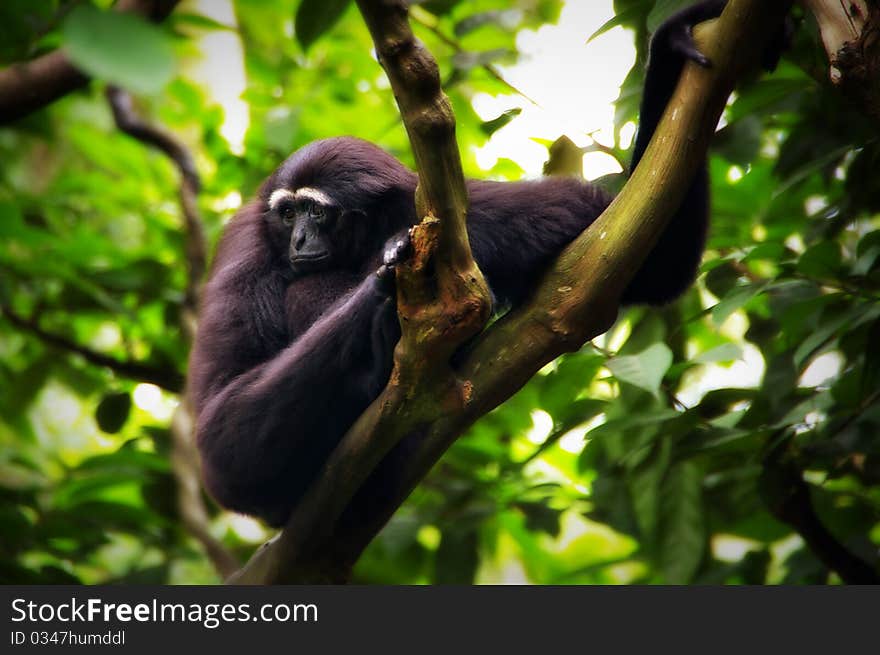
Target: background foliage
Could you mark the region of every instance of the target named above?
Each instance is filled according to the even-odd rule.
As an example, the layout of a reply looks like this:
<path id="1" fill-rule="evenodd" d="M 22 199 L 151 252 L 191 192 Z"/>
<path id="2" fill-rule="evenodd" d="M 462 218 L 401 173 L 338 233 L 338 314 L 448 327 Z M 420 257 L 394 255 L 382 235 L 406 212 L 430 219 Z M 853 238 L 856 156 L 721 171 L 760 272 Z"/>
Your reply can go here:
<path id="1" fill-rule="evenodd" d="M 814 27 L 807 20 L 778 71 L 743 86 L 729 105 L 712 154 L 712 228 L 701 277 L 685 298 L 664 310 L 628 309 L 604 338 L 549 365 L 510 401 L 487 416 L 462 437 L 369 548 L 354 572 L 357 582 L 714 583 L 812 583 L 837 581 L 790 524 L 791 485 L 808 484 L 808 507 L 847 549 L 876 565 L 880 535 L 880 181 L 880 144 L 872 127 L 828 85 Z M 0 565 L 1 582 L 211 582 L 218 578 L 200 547 L 181 525 L 170 458 L 169 422 L 188 354 L 180 317 L 185 279 L 177 174 L 168 160 L 116 130 L 101 87 L 113 81 L 138 94 L 141 113 L 179 135 L 193 150 L 204 182 L 199 201 L 211 242 L 240 203 L 289 152 L 313 139 L 347 133 L 373 140 L 411 164 L 405 133 L 359 17 L 348 1 L 234 0 L 234 21 L 224 25 L 185 3 L 160 27 L 107 11 L 109 2 L 14 0 L 0 6 L 0 63 L 6 65 L 59 46 L 98 82 L 0 131 L 0 304 L 8 310 L 0 319 Z M 474 151 L 517 117 L 520 98 L 494 120 L 481 121 L 470 102 L 477 93 L 510 94 L 494 65 L 517 60 L 517 33 L 558 19 L 557 0 L 430 0 L 415 9 L 416 31 L 434 53 L 454 105 L 465 168 L 473 176 L 518 179 L 523 171 L 503 158 L 489 172 L 478 169 Z M 250 124 L 240 147 L 221 136 L 222 114 L 197 74 L 198 38 L 217 33 L 241 36 Z M 622 84 L 614 118 L 619 134 L 636 118 L 648 34 L 683 1 L 616 0 L 614 25 L 631 30 L 638 60 Z M 211 531 L 242 559 L 267 535 L 258 523 L 212 509 Z M 163 374 L 154 380 L 91 363 L 77 347 Z M 626 138 L 605 149 L 626 162 Z M 616 189 L 623 181 L 619 174 L 600 181 Z M 589 74 L 577 74 L 571 84 L 589 84 Z"/>

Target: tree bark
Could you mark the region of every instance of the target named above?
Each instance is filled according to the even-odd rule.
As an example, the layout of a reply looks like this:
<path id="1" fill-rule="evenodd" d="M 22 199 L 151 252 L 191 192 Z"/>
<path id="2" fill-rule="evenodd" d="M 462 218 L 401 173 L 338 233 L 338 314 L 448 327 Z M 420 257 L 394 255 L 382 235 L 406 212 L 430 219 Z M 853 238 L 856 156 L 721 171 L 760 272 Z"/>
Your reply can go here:
<path id="1" fill-rule="evenodd" d="M 867 115 L 880 122 L 880 6 L 876 1 L 856 0 L 845 2 L 838 0 L 802 0 L 805 7 L 812 13 L 818 24 L 825 49 L 829 59 L 829 76 L 833 84 L 860 107 Z"/>

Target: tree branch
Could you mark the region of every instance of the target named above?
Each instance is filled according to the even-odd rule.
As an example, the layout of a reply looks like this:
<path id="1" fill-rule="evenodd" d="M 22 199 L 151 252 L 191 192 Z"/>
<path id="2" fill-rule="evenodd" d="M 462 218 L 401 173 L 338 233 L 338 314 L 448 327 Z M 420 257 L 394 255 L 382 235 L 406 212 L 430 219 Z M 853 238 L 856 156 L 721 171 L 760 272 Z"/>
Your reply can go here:
<path id="1" fill-rule="evenodd" d="M 454 350 L 486 324 L 490 305 L 488 288 L 472 257 L 466 231 L 467 193 L 455 136 L 455 122 L 450 103 L 442 91 L 436 62 L 413 35 L 407 19 L 407 3 L 402 0 L 358 0 L 358 6 L 373 38 L 378 57 L 390 81 L 410 140 L 420 176 L 416 196 L 416 210 L 424 220 L 410 231 L 414 246 L 413 262 L 400 267 L 397 274 L 398 302 L 402 336 L 395 352 L 395 367 L 385 391 L 347 434 L 331 455 L 323 472 L 294 510 L 284 530 L 275 540 L 264 546 L 232 581 L 242 583 L 337 581 L 347 578 L 350 563 L 334 557 L 326 545 L 337 541 L 334 537 L 341 516 L 358 489 L 398 441 L 418 426 L 429 424 L 440 405 L 459 412 L 468 402 L 469 386 L 458 381 L 448 363 Z"/>
<path id="2" fill-rule="evenodd" d="M 203 224 L 197 205 L 197 197 L 201 184 L 191 152 L 176 137 L 158 127 L 150 125 L 136 114 L 130 94 L 116 86 L 110 85 L 105 92 L 114 116 L 115 123 L 120 130 L 146 145 L 154 147 L 168 156 L 179 170 L 181 177 L 179 195 L 184 222 L 185 254 L 188 274 L 183 307 L 183 327 L 187 341 L 191 343 L 195 333 L 195 325 L 202 283 L 206 269 L 207 247 Z"/>
<path id="3" fill-rule="evenodd" d="M 156 126 L 150 125 L 135 112 L 132 98 L 126 91 L 111 85 L 105 92 L 117 126 L 124 133 L 149 146 L 156 148 L 168 156 L 179 170 L 181 177 L 179 196 L 184 220 L 185 256 L 187 267 L 187 281 L 181 318 L 181 325 L 186 342 L 191 344 L 195 334 L 197 314 L 203 279 L 206 267 L 207 249 L 202 220 L 197 207 L 197 195 L 201 185 L 199 176 L 191 153 L 175 136 Z M 171 463 L 177 485 L 178 510 L 185 528 L 202 546 L 220 576 L 225 578 L 238 569 L 239 561 L 210 531 L 210 520 L 201 487 L 201 475 L 199 455 L 194 443 L 192 410 L 183 396 L 172 417 L 171 429 L 172 439 Z"/>
<path id="4" fill-rule="evenodd" d="M 829 74 L 832 83 L 839 87 L 844 94 L 857 103 L 865 113 L 876 120 L 880 120 L 880 5 L 866 0 L 856 0 L 844 2 L 840 0 L 801 0 L 804 5 L 816 19 L 830 63 Z"/>
<path id="5" fill-rule="evenodd" d="M 90 81 L 89 77 L 74 66 L 63 51 L 56 50 L 26 62 L 14 64 L 0 71 L 0 125 L 12 122 L 48 105 L 71 92 L 84 86 Z M 119 0 L 115 8 L 119 11 L 136 13 L 154 22 L 165 20 L 180 0 Z"/>
<path id="6" fill-rule="evenodd" d="M 173 415 L 170 429 L 172 438 L 171 465 L 177 485 L 177 501 L 178 511 L 186 531 L 199 542 L 221 578 L 225 578 L 234 573 L 240 566 L 240 562 L 210 531 L 210 520 L 202 491 L 199 453 L 193 439 L 194 428 L 191 409 L 184 395 Z"/>
<path id="7" fill-rule="evenodd" d="M 880 572 L 850 551 L 826 528 L 814 509 L 809 486 L 806 482 L 792 452 L 790 439 L 786 439 L 770 451 L 764 459 L 759 484 L 762 500 L 776 518 L 792 527 L 803 539 L 815 556 L 830 570 L 836 572 L 846 584 L 880 584 Z"/>
<path id="8" fill-rule="evenodd" d="M 458 319 L 483 315 L 478 295 L 465 283 L 461 293 L 444 296 L 448 281 L 468 282 L 445 271 L 468 270 L 470 252 L 464 240 L 464 199 L 450 110 L 438 86 L 436 66 L 412 38 L 402 1 L 357 1 L 373 36 L 380 62 L 385 66 L 411 139 L 421 177 L 417 201 L 421 215 L 427 215 L 415 237 L 415 264 L 398 272 L 398 303 L 403 335 L 395 353 L 395 370 L 387 388 L 348 432 L 281 534 L 258 551 L 234 581 L 249 583 L 308 582 L 345 579 L 358 555 L 458 435 L 476 420 L 518 391 L 542 366 L 564 352 L 575 350 L 614 323 L 620 296 L 669 221 L 706 150 L 733 84 L 778 27 L 791 3 L 756 0 L 731 0 L 719 20 L 698 30 L 701 49 L 714 61 L 711 70 L 688 64 L 652 142 L 628 184 L 602 216 L 563 252 L 526 304 L 509 313 L 481 335 L 453 375 L 437 363 L 448 360 L 463 335 L 451 329 Z M 380 499 L 351 495 L 387 452 L 405 435 L 420 437 L 400 480 Z M 431 305 L 430 287 L 422 286 L 431 243 L 438 244 L 437 283 L 443 302 Z M 446 209 L 441 221 L 431 218 L 431 208 Z M 745 39 L 752 45 L 745 54 L 740 45 Z"/>
<path id="9" fill-rule="evenodd" d="M 757 64 L 754 60 L 780 25 L 791 3 L 756 0 L 730 0 L 720 19 L 697 27 L 698 46 L 714 63 L 710 70 L 688 63 L 646 153 L 622 191 L 597 221 L 564 251 L 533 294 L 530 301 L 502 318 L 481 334 L 456 372 L 471 388 L 469 402 L 461 412 L 440 412 L 427 429 L 396 488 L 388 491 L 389 499 L 380 508 L 365 502 L 351 512 L 353 518 L 336 538 L 345 550 L 341 556 L 353 562 L 449 446 L 473 422 L 512 396 L 544 365 L 562 353 L 579 349 L 583 344 L 607 330 L 614 322 L 621 294 L 665 228 L 703 157 L 733 85 L 743 72 Z M 745 40 L 754 45 L 746 54 L 739 45 Z"/>
<path id="10" fill-rule="evenodd" d="M 46 330 L 40 327 L 36 319 L 24 317 L 13 311 L 11 307 L 4 305 L 0 307 L 0 313 L 13 325 L 37 337 L 51 347 L 80 356 L 93 365 L 108 368 L 120 376 L 139 381 L 151 383 L 173 393 L 180 393 L 183 387 L 183 377 L 177 370 L 160 368 L 134 361 L 121 360 L 115 357 L 98 352 L 81 345 L 68 338 Z"/>

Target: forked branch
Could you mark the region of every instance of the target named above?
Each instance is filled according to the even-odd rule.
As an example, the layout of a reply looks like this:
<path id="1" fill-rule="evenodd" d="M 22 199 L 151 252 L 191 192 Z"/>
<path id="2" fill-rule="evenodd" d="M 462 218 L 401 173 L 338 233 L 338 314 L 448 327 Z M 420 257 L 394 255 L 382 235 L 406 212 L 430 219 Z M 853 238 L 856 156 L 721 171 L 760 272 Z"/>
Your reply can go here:
<path id="1" fill-rule="evenodd" d="M 393 88 L 416 155 L 421 180 L 417 203 L 424 220 L 416 232 L 414 264 L 397 273 L 403 336 L 395 354 L 395 371 L 385 391 L 351 428 L 281 534 L 262 548 L 233 581 L 245 583 L 344 581 L 359 554 L 447 448 L 473 422 L 511 396 L 546 363 L 608 329 L 615 317 L 622 291 L 647 256 L 683 196 L 708 143 L 736 79 L 751 64 L 740 45 L 744 40 L 754 45 L 748 53 L 759 53 L 778 28 L 791 3 L 760 0 L 731 0 L 721 17 L 698 34 L 701 50 L 714 61 L 711 70 L 688 64 L 653 140 L 628 185 L 602 216 L 563 252 L 529 301 L 485 331 L 454 373 L 447 366 L 448 357 L 483 318 L 486 305 L 481 278 L 469 279 L 473 268 L 464 230 L 464 191 L 448 103 L 439 88 L 436 64 L 411 35 L 402 0 L 357 0 Z M 386 452 L 404 436 L 417 433 L 422 437 L 397 485 L 381 503 L 353 495 Z M 433 288 L 425 270 L 436 269 L 438 281 Z M 465 330 L 452 329 L 461 319 L 468 319 Z"/>

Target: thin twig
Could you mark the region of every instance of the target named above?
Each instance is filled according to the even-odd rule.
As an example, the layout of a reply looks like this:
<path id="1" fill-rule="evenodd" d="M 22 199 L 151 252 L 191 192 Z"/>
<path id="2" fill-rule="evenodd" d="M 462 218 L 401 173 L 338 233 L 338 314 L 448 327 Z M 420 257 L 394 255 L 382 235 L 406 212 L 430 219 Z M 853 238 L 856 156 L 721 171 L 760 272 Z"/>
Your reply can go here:
<path id="1" fill-rule="evenodd" d="M 194 444 L 192 412 L 184 396 L 173 415 L 170 429 L 172 438 L 171 466 L 177 483 L 178 494 L 177 499 L 178 510 L 186 531 L 199 542 L 221 578 L 225 579 L 239 568 L 241 562 L 210 532 L 210 519 L 202 490 L 198 451 Z"/>
<path id="2" fill-rule="evenodd" d="M 185 258 L 188 271 L 183 310 L 183 326 L 187 341 L 191 343 L 195 333 L 195 325 L 202 282 L 206 268 L 207 248 L 203 224 L 197 205 L 197 195 L 202 185 L 191 152 L 175 136 L 160 128 L 149 124 L 136 114 L 130 94 L 116 86 L 108 86 L 106 93 L 117 127 L 123 132 L 143 143 L 159 150 L 171 159 L 180 172 L 181 180 L 179 195 L 184 222 L 185 248 Z"/>
<path id="3" fill-rule="evenodd" d="M 429 31 L 433 34 L 442 42 L 451 48 L 457 53 L 465 52 L 465 48 L 458 41 L 447 35 L 435 25 L 430 23 L 422 14 L 422 12 L 412 11 L 410 15 L 411 20 Z M 520 96 L 536 107 L 542 107 L 539 103 L 517 87 L 504 78 L 500 71 L 493 65 L 489 63 L 480 65 L 488 74 L 514 93 Z"/>
<path id="4" fill-rule="evenodd" d="M 195 336 L 196 322 L 203 277 L 206 269 L 207 249 L 203 225 L 197 205 L 197 197 L 201 184 L 191 151 L 172 134 L 143 120 L 135 111 L 133 100 L 127 92 L 116 86 L 108 86 L 106 93 L 117 126 L 121 131 L 137 140 L 162 152 L 176 165 L 181 177 L 179 195 L 184 224 L 187 281 L 181 318 L 184 339 L 191 344 Z M 198 452 L 194 445 L 192 411 L 184 396 L 176 409 L 171 422 L 172 446 L 171 461 L 178 489 L 178 510 L 186 529 L 201 545 L 221 577 L 225 578 L 239 568 L 238 560 L 210 531 L 210 519 L 201 488 L 201 474 Z"/>
<path id="5" fill-rule="evenodd" d="M 80 356 L 91 364 L 109 369 L 120 376 L 142 382 L 152 383 L 167 391 L 179 394 L 183 388 L 183 376 L 176 370 L 168 368 L 161 368 L 140 362 L 120 359 L 88 348 L 64 336 L 46 330 L 39 325 L 36 319 L 23 317 L 4 304 L 0 309 L 0 313 L 13 325 L 37 337 L 49 346 Z"/>

